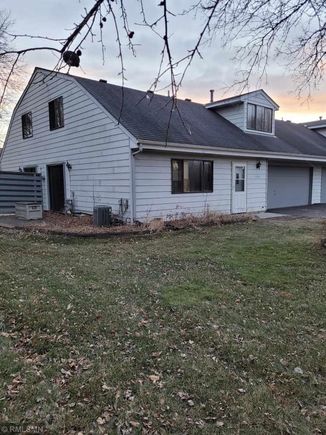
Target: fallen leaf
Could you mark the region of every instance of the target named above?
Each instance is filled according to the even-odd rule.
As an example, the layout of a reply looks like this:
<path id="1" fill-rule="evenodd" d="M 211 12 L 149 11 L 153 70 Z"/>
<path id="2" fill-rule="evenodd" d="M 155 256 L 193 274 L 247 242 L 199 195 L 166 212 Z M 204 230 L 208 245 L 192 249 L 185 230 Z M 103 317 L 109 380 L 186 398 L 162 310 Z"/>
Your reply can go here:
<path id="1" fill-rule="evenodd" d="M 298 367 L 295 367 L 294 369 L 294 373 L 298 374 L 303 375 L 303 371 L 302 368 Z"/>
<path id="2" fill-rule="evenodd" d="M 154 383 L 158 382 L 160 380 L 160 376 L 156 375 L 149 375 L 148 378 Z"/>
<path id="3" fill-rule="evenodd" d="M 101 417 L 98 417 L 97 420 L 96 420 L 99 425 L 104 425 L 105 424 L 105 420 Z"/>

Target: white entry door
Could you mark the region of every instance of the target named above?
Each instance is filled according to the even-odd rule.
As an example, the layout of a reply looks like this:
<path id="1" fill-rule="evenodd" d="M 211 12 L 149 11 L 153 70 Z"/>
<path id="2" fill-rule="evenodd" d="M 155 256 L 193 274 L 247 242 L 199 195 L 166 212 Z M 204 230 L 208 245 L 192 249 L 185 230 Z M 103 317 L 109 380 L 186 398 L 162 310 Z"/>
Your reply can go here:
<path id="1" fill-rule="evenodd" d="M 246 188 L 247 190 L 246 181 L 246 163 L 237 163 L 233 162 L 232 167 L 232 213 L 242 213 L 247 211 L 247 195 Z"/>

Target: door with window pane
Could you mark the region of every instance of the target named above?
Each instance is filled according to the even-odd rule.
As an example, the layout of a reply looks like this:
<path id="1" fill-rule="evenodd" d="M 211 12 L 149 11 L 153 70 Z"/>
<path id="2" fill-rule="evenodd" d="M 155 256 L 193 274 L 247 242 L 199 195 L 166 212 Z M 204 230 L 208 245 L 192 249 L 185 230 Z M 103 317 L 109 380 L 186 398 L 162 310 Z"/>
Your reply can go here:
<path id="1" fill-rule="evenodd" d="M 247 185 L 246 178 L 246 163 L 235 163 L 235 161 L 232 165 L 232 213 L 242 213 L 247 211 L 247 194 L 246 190 L 247 188 L 246 183 Z"/>

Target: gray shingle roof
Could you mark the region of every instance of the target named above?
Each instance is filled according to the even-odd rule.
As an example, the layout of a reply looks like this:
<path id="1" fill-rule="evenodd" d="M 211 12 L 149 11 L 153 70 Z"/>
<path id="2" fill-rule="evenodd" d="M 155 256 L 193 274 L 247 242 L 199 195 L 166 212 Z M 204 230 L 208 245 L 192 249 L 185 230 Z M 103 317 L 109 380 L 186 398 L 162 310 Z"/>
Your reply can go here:
<path id="1" fill-rule="evenodd" d="M 321 127 L 325 127 L 326 123 L 326 119 L 322 119 L 320 120 L 312 121 L 308 122 L 300 123 L 300 125 L 303 125 L 307 127 L 317 127 L 315 128 Z"/>
<path id="2" fill-rule="evenodd" d="M 74 78 L 112 115 L 139 141 L 143 140 L 181 144 L 186 144 L 244 150 L 320 156 L 326 156 L 326 138 L 311 130 L 301 125 L 282 121 L 276 121 L 276 137 L 254 134 L 247 134 L 212 110 L 208 110 L 201 104 L 182 100 L 178 100 L 177 109 L 171 112 L 171 98 L 155 94 L 149 97 L 146 92 L 96 81 L 75 76 Z"/>

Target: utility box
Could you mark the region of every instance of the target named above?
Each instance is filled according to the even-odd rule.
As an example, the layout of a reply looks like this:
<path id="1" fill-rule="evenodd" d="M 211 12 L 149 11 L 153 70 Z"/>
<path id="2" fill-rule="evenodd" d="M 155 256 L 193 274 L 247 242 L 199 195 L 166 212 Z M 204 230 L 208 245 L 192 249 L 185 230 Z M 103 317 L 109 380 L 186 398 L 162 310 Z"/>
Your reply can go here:
<path id="1" fill-rule="evenodd" d="M 43 215 L 42 210 L 42 204 L 41 204 L 37 202 L 20 202 L 15 204 L 15 214 L 18 219 L 31 220 L 33 220 L 42 219 Z"/>
<path id="2" fill-rule="evenodd" d="M 112 207 L 104 206 L 95 206 L 93 212 L 93 224 L 97 226 L 111 226 L 113 221 L 112 214 Z"/>

